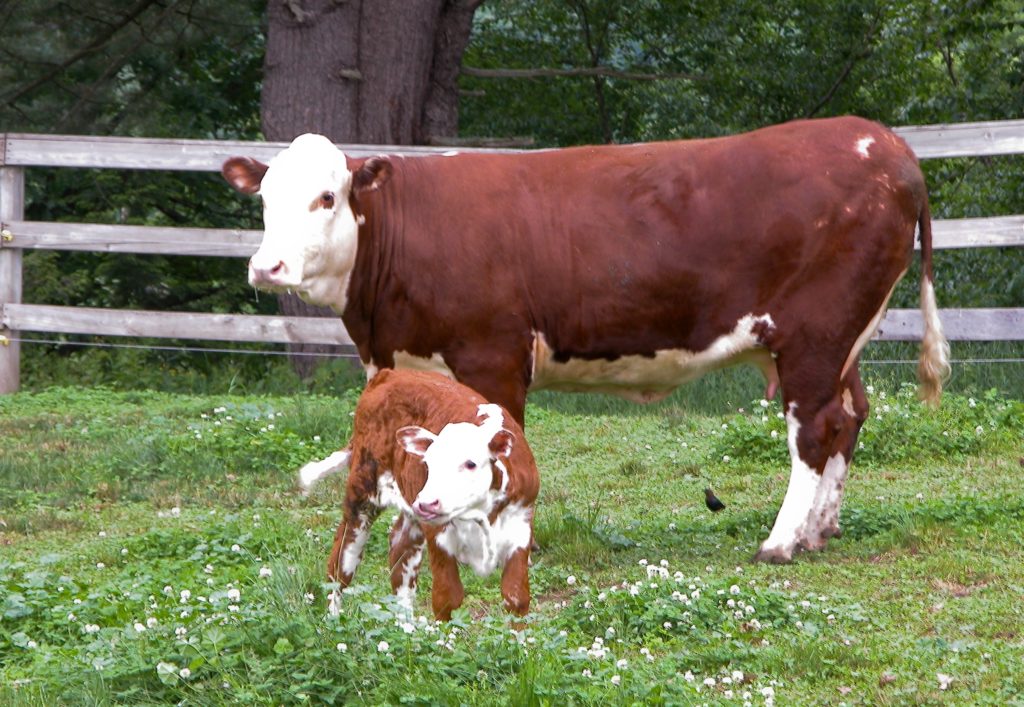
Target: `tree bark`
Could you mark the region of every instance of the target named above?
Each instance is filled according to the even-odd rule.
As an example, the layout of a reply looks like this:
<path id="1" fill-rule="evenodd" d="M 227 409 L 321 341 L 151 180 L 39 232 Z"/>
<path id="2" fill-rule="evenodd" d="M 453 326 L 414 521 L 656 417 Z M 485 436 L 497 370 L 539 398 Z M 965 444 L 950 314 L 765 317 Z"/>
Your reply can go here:
<path id="1" fill-rule="evenodd" d="M 288 141 L 305 132 L 321 133 L 337 143 L 428 144 L 434 138 L 458 134 L 458 80 L 462 56 L 469 39 L 474 12 L 484 0 L 268 0 L 268 33 L 261 109 L 263 134 L 268 141 Z M 297 345 L 290 348 L 293 368 L 303 377 L 308 377 L 322 358 L 306 354 L 336 352 L 336 346 Z M 337 316 L 331 310 L 306 304 L 293 295 L 278 297 L 282 314 L 305 316 Z"/>

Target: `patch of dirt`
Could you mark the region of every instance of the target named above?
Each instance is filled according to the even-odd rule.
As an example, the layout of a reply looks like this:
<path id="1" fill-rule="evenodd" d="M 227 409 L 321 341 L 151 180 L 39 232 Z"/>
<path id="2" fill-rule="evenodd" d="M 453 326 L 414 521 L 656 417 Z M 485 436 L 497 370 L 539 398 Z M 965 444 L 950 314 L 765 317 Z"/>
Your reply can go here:
<path id="1" fill-rule="evenodd" d="M 951 582 L 939 579 L 932 580 L 932 586 L 937 589 L 948 593 L 957 598 L 961 598 L 969 596 L 975 592 L 988 586 L 988 582 L 982 582 L 970 585 L 965 585 L 955 581 Z"/>

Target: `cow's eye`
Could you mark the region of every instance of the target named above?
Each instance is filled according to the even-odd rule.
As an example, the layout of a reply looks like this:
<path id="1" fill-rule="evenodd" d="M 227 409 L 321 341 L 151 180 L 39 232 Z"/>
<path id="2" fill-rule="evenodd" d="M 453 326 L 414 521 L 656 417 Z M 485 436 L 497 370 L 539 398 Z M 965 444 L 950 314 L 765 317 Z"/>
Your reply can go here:
<path id="1" fill-rule="evenodd" d="M 476 463 L 470 460 L 468 460 L 463 464 L 464 468 L 471 471 L 475 469 L 478 465 Z"/>
<path id="2" fill-rule="evenodd" d="M 334 194 L 330 192 L 324 192 L 320 197 L 320 203 L 323 208 L 328 209 L 333 208 L 334 203 L 335 199 Z"/>

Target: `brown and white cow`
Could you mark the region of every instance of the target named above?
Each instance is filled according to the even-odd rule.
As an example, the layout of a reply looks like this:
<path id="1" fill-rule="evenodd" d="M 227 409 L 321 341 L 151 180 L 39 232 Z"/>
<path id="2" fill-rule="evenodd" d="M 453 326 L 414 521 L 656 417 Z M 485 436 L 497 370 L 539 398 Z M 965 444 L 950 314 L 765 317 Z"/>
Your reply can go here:
<path id="1" fill-rule="evenodd" d="M 358 566 L 371 525 L 382 508 L 393 507 L 401 511 L 391 530 L 389 560 L 392 588 L 403 603 L 411 608 L 424 544 L 427 548 L 433 582 L 432 604 L 435 617 L 446 621 L 465 598 L 458 565 L 467 564 L 482 577 L 503 566 L 501 589 L 506 608 L 517 616 L 527 613 L 530 601 L 528 571 L 534 509 L 540 482 L 535 462 L 521 429 L 508 413 L 462 384 L 435 373 L 405 370 L 384 370 L 370 381 L 357 404 L 351 440 L 346 448 L 321 461 L 308 464 L 300 472 L 300 482 L 305 489 L 322 476 L 349 468 L 343 514 L 328 561 L 328 578 L 347 588 Z M 338 611 L 340 596 L 336 591 L 331 597 L 331 611 Z"/>
<path id="2" fill-rule="evenodd" d="M 926 324 L 919 371 L 924 399 L 937 402 L 948 367 L 948 345 L 941 331 L 932 283 L 930 218 L 925 182 L 914 154 L 901 139 L 882 126 L 856 117 L 793 122 L 727 138 L 496 154 L 351 159 L 323 137 L 303 134 L 267 165 L 242 157 L 226 160 L 222 174 L 238 190 L 263 197 L 266 235 L 249 264 L 249 283 L 273 291 L 290 290 L 339 312 L 371 378 L 381 368 L 406 367 L 441 370 L 507 408 L 521 424 L 527 391 L 540 388 L 609 392 L 640 401 L 658 400 L 675 387 L 719 367 L 741 362 L 756 365 L 767 378 L 767 398 L 781 385 L 792 464 L 789 486 L 772 531 L 756 557 L 786 563 L 798 549 L 818 549 L 839 532 L 838 517 L 847 471 L 868 406 L 858 371 L 858 356 L 878 325 L 894 289 L 910 265 L 916 227 L 922 243 L 921 303 Z"/>

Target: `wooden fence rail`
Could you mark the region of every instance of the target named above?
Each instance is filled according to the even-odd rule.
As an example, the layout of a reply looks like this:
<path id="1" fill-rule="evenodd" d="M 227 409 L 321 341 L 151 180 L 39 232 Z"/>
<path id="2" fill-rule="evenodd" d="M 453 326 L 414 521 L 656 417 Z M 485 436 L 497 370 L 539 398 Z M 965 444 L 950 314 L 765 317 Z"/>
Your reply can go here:
<path id="1" fill-rule="evenodd" d="M 283 143 L 64 136 L 0 133 L 0 394 L 16 391 L 19 385 L 20 350 L 17 332 L 32 332 L 231 341 L 352 345 L 340 319 L 223 314 L 115 310 L 22 303 L 22 251 L 29 249 L 43 249 L 248 258 L 257 248 L 263 233 L 249 230 L 131 226 L 127 225 L 24 221 L 24 168 L 43 167 L 218 171 L 226 158 L 241 154 L 268 160 L 287 145 Z M 1024 120 L 895 128 L 922 159 L 1013 154 L 1024 154 Z M 1024 246 L 1024 215 L 940 220 L 934 222 L 934 248 L 960 248 Z M 1014 309 L 946 309 L 939 312 L 950 340 L 1024 340 L 1024 308 Z M 890 310 L 879 328 L 875 340 L 913 340 L 921 338 L 922 321 L 918 310 Z M 345 145 L 345 152 L 356 157 L 385 153 L 413 156 L 442 153 L 450 148 Z M 462 151 L 508 152 L 513 150 L 458 148 Z"/>

